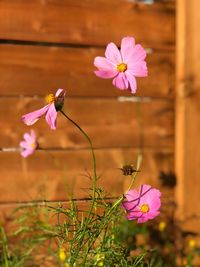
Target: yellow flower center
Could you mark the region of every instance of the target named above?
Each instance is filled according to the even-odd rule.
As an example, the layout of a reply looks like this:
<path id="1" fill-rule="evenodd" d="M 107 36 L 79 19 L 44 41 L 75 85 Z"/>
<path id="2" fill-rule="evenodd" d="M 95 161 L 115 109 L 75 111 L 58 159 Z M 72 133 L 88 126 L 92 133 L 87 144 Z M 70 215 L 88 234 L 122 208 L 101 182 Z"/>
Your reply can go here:
<path id="1" fill-rule="evenodd" d="M 144 213 L 147 213 L 149 210 L 149 205 L 148 204 L 144 204 L 140 207 L 140 211 Z"/>
<path id="2" fill-rule="evenodd" d="M 45 97 L 45 101 L 49 104 L 53 103 L 55 100 L 54 94 L 49 94 Z"/>
<path id="3" fill-rule="evenodd" d="M 125 72 L 127 69 L 127 65 L 125 63 L 121 63 L 117 65 L 117 71 L 121 72 Z"/>
<path id="4" fill-rule="evenodd" d="M 34 142 L 32 143 L 31 144 L 31 148 L 33 148 L 33 150 L 36 146 L 36 143 Z"/>

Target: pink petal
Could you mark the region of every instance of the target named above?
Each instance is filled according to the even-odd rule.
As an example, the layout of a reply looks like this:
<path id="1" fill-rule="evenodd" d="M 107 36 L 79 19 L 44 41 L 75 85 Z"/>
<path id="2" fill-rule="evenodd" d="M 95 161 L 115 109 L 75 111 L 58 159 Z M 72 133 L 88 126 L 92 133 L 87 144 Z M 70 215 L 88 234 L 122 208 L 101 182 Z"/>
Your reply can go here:
<path id="1" fill-rule="evenodd" d="M 141 191 L 143 193 L 149 192 L 149 191 L 152 187 L 150 185 L 144 184 L 140 186 L 139 191 Z"/>
<path id="2" fill-rule="evenodd" d="M 125 196 L 126 196 L 127 201 L 132 201 L 138 198 L 139 194 L 137 190 L 133 189 L 134 190 L 129 190 Z"/>
<path id="3" fill-rule="evenodd" d="M 124 63 L 128 63 L 134 55 L 135 39 L 132 37 L 124 37 L 121 42 L 121 48 L 122 60 Z"/>
<path id="4" fill-rule="evenodd" d="M 155 212 L 150 212 L 146 213 L 148 214 L 148 219 L 153 219 L 159 215 L 161 213 L 158 211 L 153 211 Z"/>
<path id="5" fill-rule="evenodd" d="M 30 149 L 27 149 L 25 150 L 20 153 L 22 157 L 26 158 L 27 157 L 32 154 L 33 154 L 34 150 Z"/>
<path id="6" fill-rule="evenodd" d="M 143 223 L 148 221 L 149 220 L 148 216 L 145 216 L 138 218 L 137 222 L 139 223 Z"/>
<path id="7" fill-rule="evenodd" d="M 122 204 L 123 208 L 126 209 L 127 212 L 131 211 L 131 210 L 134 206 L 134 204 L 130 202 L 126 201 L 125 200 Z"/>
<path id="8" fill-rule="evenodd" d="M 128 72 L 133 75 L 137 77 L 144 77 L 148 76 L 148 72 L 146 63 L 145 61 L 142 61 L 138 62 L 134 63 L 136 64 L 128 65 Z"/>
<path id="9" fill-rule="evenodd" d="M 106 79 L 115 77 L 118 73 L 117 70 L 104 71 L 100 70 L 98 71 L 94 71 L 94 72 L 96 75 L 97 76 L 101 78 L 102 78 Z"/>
<path id="10" fill-rule="evenodd" d="M 111 42 L 111 43 L 108 44 L 106 48 L 105 55 L 107 59 L 108 59 L 115 64 L 121 63 L 122 61 L 121 55 L 119 50 L 115 44 Z"/>
<path id="11" fill-rule="evenodd" d="M 25 141 L 21 141 L 19 145 L 20 145 L 21 148 L 25 149 L 30 148 L 29 144 Z"/>
<path id="12" fill-rule="evenodd" d="M 136 93 L 137 87 L 137 85 L 135 77 L 128 71 L 126 71 L 125 74 L 130 86 L 131 91 L 133 94 Z"/>
<path id="13" fill-rule="evenodd" d="M 49 108 L 49 104 L 44 107 L 40 109 L 29 113 L 22 116 L 21 118 L 24 123 L 29 126 L 35 124 L 33 123 L 37 122 L 40 117 L 46 113 Z"/>
<path id="14" fill-rule="evenodd" d="M 112 83 L 114 83 L 112 84 L 121 90 L 127 89 L 128 87 L 128 81 L 124 73 L 122 72 L 120 73 L 114 78 Z"/>
<path id="15" fill-rule="evenodd" d="M 100 70 L 107 71 L 111 71 L 116 69 L 116 68 L 115 64 L 111 63 L 109 60 L 104 57 L 96 57 L 94 60 L 94 65 Z"/>
<path id="16" fill-rule="evenodd" d="M 35 142 L 36 140 L 36 135 L 34 130 L 31 130 L 30 133 L 32 140 L 33 141 Z"/>
<path id="17" fill-rule="evenodd" d="M 143 204 L 147 204 L 149 203 L 149 199 L 151 196 L 153 188 L 149 185 L 143 184 L 144 185 L 140 186 L 140 189 L 139 189 L 141 193 L 141 203 Z"/>
<path id="18" fill-rule="evenodd" d="M 159 190 L 149 187 L 149 189 L 146 188 L 142 190 L 143 192 L 143 196 L 141 197 L 141 201 L 142 203 L 146 203 L 150 205 L 151 205 L 152 202 L 156 200 L 154 199 L 160 199 L 161 194 Z"/>
<path id="19" fill-rule="evenodd" d="M 153 198 L 149 204 L 150 208 L 150 211 L 158 211 L 160 209 L 161 205 L 161 203 L 160 198 Z"/>
<path id="20" fill-rule="evenodd" d="M 29 143 L 32 142 L 32 138 L 30 134 L 29 133 L 25 133 L 23 136 L 24 140 Z"/>
<path id="21" fill-rule="evenodd" d="M 65 98 L 66 91 L 63 89 L 58 89 L 55 95 L 55 97 L 57 97 L 62 94 L 63 94 Z"/>
<path id="22" fill-rule="evenodd" d="M 50 106 L 46 114 L 45 118 L 51 129 L 54 130 L 56 129 L 56 125 L 57 111 L 56 111 L 54 103 L 50 104 Z"/>
<path id="23" fill-rule="evenodd" d="M 145 49 L 139 44 L 137 44 L 136 46 L 135 44 L 133 56 L 130 60 L 129 62 L 130 64 L 132 59 L 132 62 L 143 61 L 146 57 L 147 54 L 146 53 Z"/>
<path id="24" fill-rule="evenodd" d="M 130 220 L 138 219 L 139 218 L 143 216 L 143 213 L 139 211 L 135 211 L 137 212 L 131 212 L 127 215 L 127 219 Z"/>

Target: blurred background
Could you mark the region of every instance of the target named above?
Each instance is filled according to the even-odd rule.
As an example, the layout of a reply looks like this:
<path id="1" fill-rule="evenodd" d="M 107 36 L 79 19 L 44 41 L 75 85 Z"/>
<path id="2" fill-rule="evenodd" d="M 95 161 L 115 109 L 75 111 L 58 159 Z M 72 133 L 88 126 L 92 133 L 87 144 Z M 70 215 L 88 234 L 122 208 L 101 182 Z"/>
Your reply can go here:
<path id="1" fill-rule="evenodd" d="M 66 0 L 27 0 L 0 0 L 0 7 L 0 100 L 0 170 L 1 174 L 0 193 L 0 209 L 2 216 L 6 217 L 9 210 L 19 203 L 39 202 L 44 200 L 57 201 L 67 200 L 72 192 L 75 198 L 80 199 L 87 196 L 87 190 L 90 185 L 88 174 L 92 172 L 92 162 L 88 145 L 80 133 L 58 113 L 57 131 L 51 131 L 43 118 L 30 128 L 21 122 L 21 116 L 44 105 L 44 97 L 60 88 L 67 89 L 64 111 L 85 130 L 92 139 L 96 152 L 98 173 L 101 177 L 99 184 L 105 188 L 108 196 L 115 197 L 121 195 L 129 182 L 119 169 L 125 164 L 135 164 L 138 153 L 143 153 L 143 161 L 135 186 L 145 183 L 160 188 L 163 193 L 163 209 L 177 206 L 176 210 L 178 217 L 183 219 L 187 227 L 199 227 L 197 221 L 200 210 L 198 203 L 199 190 L 198 167 L 198 141 L 196 137 L 198 132 L 198 71 L 199 67 L 195 60 L 200 53 L 198 46 L 197 28 L 199 17 L 196 11 L 199 7 L 198 0 L 187 1 L 163 0 L 157 1 L 117 0 L 86 0 L 82 1 Z M 106 45 L 112 41 L 119 46 L 123 36 L 134 36 L 136 43 L 140 43 L 147 51 L 148 77 L 137 79 L 138 89 L 134 96 L 127 91 L 120 91 L 113 87 L 111 81 L 97 78 L 94 74 L 95 68 L 93 64 L 94 57 L 104 55 Z M 18 148 L 24 133 L 31 129 L 35 129 L 40 145 L 43 149 L 26 159 L 20 156 Z"/>

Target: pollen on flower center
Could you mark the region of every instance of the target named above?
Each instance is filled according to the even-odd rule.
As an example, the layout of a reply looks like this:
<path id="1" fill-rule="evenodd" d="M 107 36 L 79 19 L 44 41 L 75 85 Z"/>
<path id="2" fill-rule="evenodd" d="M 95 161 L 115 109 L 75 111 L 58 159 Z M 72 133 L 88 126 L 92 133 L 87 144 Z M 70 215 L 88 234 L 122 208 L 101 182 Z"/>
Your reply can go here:
<path id="1" fill-rule="evenodd" d="M 121 63 L 117 65 L 117 71 L 121 72 L 125 72 L 127 69 L 127 64 L 123 63 Z"/>
<path id="2" fill-rule="evenodd" d="M 55 98 L 53 94 L 49 94 L 45 97 L 45 101 L 49 104 L 53 103 L 55 100 Z"/>
<path id="3" fill-rule="evenodd" d="M 140 211 L 144 213 L 147 213 L 149 210 L 149 205 L 148 204 L 144 204 L 140 207 Z"/>
<path id="4" fill-rule="evenodd" d="M 33 143 L 32 142 L 30 146 L 32 146 L 30 147 L 34 149 L 36 147 L 36 143 L 34 142 Z"/>

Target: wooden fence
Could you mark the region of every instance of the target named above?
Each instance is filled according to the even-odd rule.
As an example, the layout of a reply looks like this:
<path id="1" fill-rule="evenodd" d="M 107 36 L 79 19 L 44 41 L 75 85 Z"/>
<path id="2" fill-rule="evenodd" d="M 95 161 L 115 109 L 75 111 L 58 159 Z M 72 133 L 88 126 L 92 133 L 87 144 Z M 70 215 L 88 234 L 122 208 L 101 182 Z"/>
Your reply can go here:
<path id="1" fill-rule="evenodd" d="M 55 0 L 0 0 L 0 7 L 0 45 L 0 148 L 17 148 L 23 133 L 30 129 L 20 121 L 20 116 L 42 106 L 44 96 L 50 92 L 54 92 L 58 88 L 63 88 L 67 90 L 65 105 L 65 111 L 86 131 L 93 141 L 96 152 L 98 173 L 103 176 L 99 181 L 100 185 L 104 186 L 110 196 L 116 196 L 122 193 L 126 182 L 119 169 L 125 163 L 135 163 L 138 151 L 143 151 L 144 157 L 137 184 L 149 183 L 155 186 L 160 186 L 158 178 L 161 171 L 167 172 L 174 171 L 174 116 L 175 56 L 175 3 L 171 0 L 155 1 L 151 4 L 140 1 L 116 0 L 86 0 L 82 1 L 66 0 L 59 1 Z M 67 192 L 73 190 L 75 198 L 83 198 L 86 194 L 84 188 L 88 188 L 90 181 L 84 174 L 91 171 L 91 157 L 88 145 L 78 131 L 59 114 L 56 131 L 50 131 L 43 119 L 33 126 L 39 139 L 40 146 L 44 148 L 25 160 L 20 156 L 18 151 L 0 151 L 1 178 L 0 189 L 0 201 L 1 207 L 9 203 L 25 202 L 41 200 L 62 200 L 67 198 Z M 120 96 L 132 96 L 127 92 L 119 91 L 113 87 L 110 80 L 101 80 L 93 74 L 94 69 L 93 61 L 95 56 L 103 56 L 106 44 L 112 41 L 119 45 L 123 36 L 134 36 L 137 43 L 141 43 L 147 50 L 148 54 L 147 59 L 149 74 L 147 78 L 138 79 L 138 91 L 134 98 L 125 99 Z"/>

